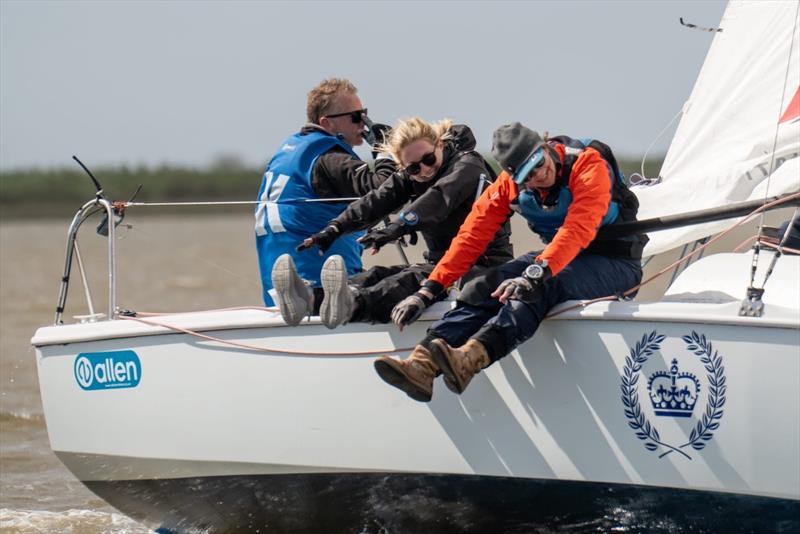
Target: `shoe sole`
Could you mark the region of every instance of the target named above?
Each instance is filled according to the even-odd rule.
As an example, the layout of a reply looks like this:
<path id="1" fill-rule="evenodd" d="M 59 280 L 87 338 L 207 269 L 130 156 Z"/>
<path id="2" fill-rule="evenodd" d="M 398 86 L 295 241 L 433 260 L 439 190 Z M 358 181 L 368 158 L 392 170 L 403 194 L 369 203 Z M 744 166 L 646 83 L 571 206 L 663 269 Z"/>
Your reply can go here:
<path id="1" fill-rule="evenodd" d="M 430 394 L 416 386 L 407 376 L 389 363 L 382 360 L 376 360 L 374 364 L 375 371 L 382 380 L 388 384 L 401 390 L 414 400 L 420 402 L 430 402 L 432 398 L 432 393 Z"/>
<path id="2" fill-rule="evenodd" d="M 446 349 L 442 348 L 439 344 L 438 340 L 434 340 L 429 345 L 429 351 L 434 362 L 442 372 L 444 381 L 447 388 L 452 392 L 460 395 L 466 389 L 460 383 L 447 355 Z"/>
<path id="3" fill-rule="evenodd" d="M 297 274 L 292 258 L 288 255 L 283 255 L 278 258 L 273 266 L 271 275 L 273 285 L 278 297 L 278 305 L 285 322 L 291 326 L 295 326 L 299 325 L 308 313 L 307 303 L 301 298 L 297 296 L 301 289 L 298 285 L 305 285 Z"/>
<path id="4" fill-rule="evenodd" d="M 320 276 L 324 294 L 319 313 L 321 321 L 327 328 L 333 329 L 349 320 L 353 309 L 353 301 L 348 284 L 348 278 L 344 260 L 339 256 L 331 256 L 323 264 Z"/>

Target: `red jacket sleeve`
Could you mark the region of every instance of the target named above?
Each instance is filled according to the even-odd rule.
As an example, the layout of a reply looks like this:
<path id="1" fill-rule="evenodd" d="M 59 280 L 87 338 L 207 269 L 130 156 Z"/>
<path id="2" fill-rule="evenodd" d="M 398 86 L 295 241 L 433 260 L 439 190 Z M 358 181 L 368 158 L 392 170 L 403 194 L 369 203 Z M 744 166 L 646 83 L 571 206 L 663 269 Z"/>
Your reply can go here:
<path id="1" fill-rule="evenodd" d="M 591 243 L 595 236 L 602 220 L 610 207 L 612 184 L 607 164 L 596 150 L 587 147 L 578 157 L 572 168 L 569 184 L 573 197 L 564 221 L 552 240 L 538 257 L 547 261 L 553 274 L 557 274 Z"/>
<path id="2" fill-rule="evenodd" d="M 458 234 L 453 240 L 448 250 L 428 278 L 441 284 L 446 288 L 468 271 L 484 251 L 499 229 L 511 214 L 510 204 L 518 195 L 517 186 L 505 170 L 482 194 L 473 206 L 471 211 L 460 228 Z"/>

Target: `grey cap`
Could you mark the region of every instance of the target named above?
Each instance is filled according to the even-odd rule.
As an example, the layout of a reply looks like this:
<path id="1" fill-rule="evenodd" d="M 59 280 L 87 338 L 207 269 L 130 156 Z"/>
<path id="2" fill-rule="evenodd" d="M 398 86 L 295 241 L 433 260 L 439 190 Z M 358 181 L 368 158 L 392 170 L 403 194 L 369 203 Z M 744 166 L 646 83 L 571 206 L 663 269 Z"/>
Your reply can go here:
<path id="1" fill-rule="evenodd" d="M 522 166 L 527 162 L 534 152 L 546 144 L 538 133 L 517 122 L 513 123 L 501 126 L 493 132 L 492 154 L 504 170 L 508 171 L 513 177 L 517 174 Z"/>

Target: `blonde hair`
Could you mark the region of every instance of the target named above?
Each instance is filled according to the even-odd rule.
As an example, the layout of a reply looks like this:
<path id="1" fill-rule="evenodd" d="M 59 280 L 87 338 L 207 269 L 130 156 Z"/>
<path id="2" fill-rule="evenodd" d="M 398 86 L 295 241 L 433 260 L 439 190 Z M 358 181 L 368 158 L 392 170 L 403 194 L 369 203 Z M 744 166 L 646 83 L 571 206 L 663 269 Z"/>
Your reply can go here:
<path id="1" fill-rule="evenodd" d="M 413 118 L 402 119 L 397 122 L 385 142 L 379 145 L 378 151 L 390 154 L 396 163 L 402 166 L 402 162 L 400 157 L 400 153 L 405 147 L 414 142 L 421 139 L 429 140 L 434 146 L 439 140 L 447 140 L 453 137 L 450 130 L 454 122 L 450 119 L 444 119 L 434 123 L 430 123 L 418 117 L 411 117 Z"/>
<path id="2" fill-rule="evenodd" d="M 322 81 L 308 93 L 307 106 L 307 119 L 309 123 L 318 124 L 321 118 L 328 112 L 336 97 L 341 94 L 357 94 L 357 88 L 349 81 L 345 79 L 335 78 L 330 78 Z"/>

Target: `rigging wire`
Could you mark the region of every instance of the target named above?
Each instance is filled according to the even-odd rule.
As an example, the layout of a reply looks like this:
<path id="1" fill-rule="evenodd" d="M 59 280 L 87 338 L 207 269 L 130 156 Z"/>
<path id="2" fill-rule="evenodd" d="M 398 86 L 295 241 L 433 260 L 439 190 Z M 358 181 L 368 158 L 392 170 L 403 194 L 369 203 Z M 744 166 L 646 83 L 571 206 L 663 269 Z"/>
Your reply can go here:
<path id="1" fill-rule="evenodd" d="M 337 198 L 299 199 L 284 199 L 277 201 L 251 200 L 241 201 L 193 201 L 171 202 L 125 202 L 121 202 L 122 207 L 171 207 L 194 206 L 238 205 L 251 205 L 264 203 L 269 204 L 286 204 L 309 203 L 322 203 L 329 202 L 334 203 L 349 202 L 357 200 L 361 197 L 339 197 Z"/>
<path id="2" fill-rule="evenodd" d="M 681 263 L 695 255 L 700 253 L 724 237 L 735 229 L 751 220 L 754 217 L 775 206 L 791 202 L 800 198 L 800 193 L 796 193 L 763 205 L 722 232 L 713 237 L 704 244 L 685 255 L 635 286 L 619 295 L 611 295 L 581 302 L 558 311 L 547 315 L 547 317 L 552 317 L 577 308 L 582 308 L 597 302 L 617 300 L 621 298 L 628 298 L 644 286 L 673 269 Z"/>
<path id="3" fill-rule="evenodd" d="M 653 140 L 647 148 L 643 156 L 640 167 L 641 173 L 632 173 L 630 176 L 630 185 L 652 185 L 660 181 L 660 177 L 652 178 L 647 177 L 644 169 L 648 154 L 655 144 L 683 113 L 688 109 L 689 101 L 686 101 L 684 104 L 661 131 Z M 639 176 L 640 180 L 633 181 L 635 176 Z"/>
<path id="4" fill-rule="evenodd" d="M 159 327 L 194 336 L 210 341 L 243 349 L 278 354 L 305 356 L 360 356 L 409 352 L 413 349 L 408 347 L 385 350 L 375 350 L 355 352 L 329 352 L 295 351 L 287 349 L 280 349 L 243 343 L 222 339 L 158 320 L 156 316 L 164 314 L 158 313 L 136 312 L 135 315 L 123 314 L 117 315 L 121 319 L 136 321 L 150 326 Z M 705 249 L 735 229 L 769 208 L 795 200 L 800 198 L 800 192 L 790 196 L 773 201 L 758 208 L 742 219 L 708 241 L 639 284 L 619 295 L 613 295 L 580 302 L 554 312 L 549 313 L 546 317 L 551 318 L 575 309 L 584 308 L 591 304 L 604 301 L 612 301 L 628 297 L 650 282 L 661 276 L 692 256 L 702 253 Z M 241 310 L 254 310 L 270 312 L 275 312 L 277 308 L 268 308 L 252 306 L 237 307 L 203 311 L 210 312 Z M 146 320 L 142 317 L 152 317 Z M 203 313 L 201 312 L 186 312 L 190 313 Z"/>
<path id="5" fill-rule="evenodd" d="M 791 60 L 798 24 L 800 21 L 800 2 L 798 2 L 795 15 L 792 36 L 790 40 L 789 52 L 787 60 L 787 64 L 778 112 L 775 127 L 772 150 L 768 167 L 769 171 L 766 181 L 764 193 L 764 203 L 768 197 L 770 183 L 772 175 L 775 170 L 774 166 L 776 154 L 778 138 L 778 134 L 780 127 L 780 118 L 783 111 L 785 102 L 790 70 L 792 64 Z M 749 287 L 755 287 L 755 277 L 759 261 L 760 243 L 763 234 L 764 222 L 764 211 L 762 211 L 759 219 L 757 232 L 758 238 L 754 246 L 754 252 L 751 265 L 751 275 Z M 772 268 L 769 268 L 767 277 L 772 272 Z M 773 265 L 777 258 L 777 257 L 772 259 Z M 766 282 L 765 278 L 762 288 Z"/>

